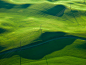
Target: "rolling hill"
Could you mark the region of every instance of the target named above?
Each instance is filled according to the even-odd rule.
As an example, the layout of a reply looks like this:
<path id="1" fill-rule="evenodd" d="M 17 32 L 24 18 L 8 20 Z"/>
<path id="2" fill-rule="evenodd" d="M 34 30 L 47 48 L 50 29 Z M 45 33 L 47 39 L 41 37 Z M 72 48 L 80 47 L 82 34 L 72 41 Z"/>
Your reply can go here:
<path id="1" fill-rule="evenodd" d="M 1 53 L 15 49 L 19 50 L 18 49 L 20 48 L 20 42 L 21 44 L 21 48 L 27 47 L 34 45 L 36 45 L 41 43 L 46 42 L 46 43 L 41 45 L 30 48 L 24 49 L 20 51 L 17 51 L 7 53 L 0 55 L 0 64 L 3 65 L 19 65 L 20 63 L 20 56 L 22 65 L 38 65 L 38 64 L 42 65 L 46 65 L 47 63 L 48 61 L 49 65 L 86 65 L 86 39 L 86 4 L 84 0 L 0 0 L 0 53 Z M 59 38 L 61 37 L 78 37 L 76 38 L 63 38 L 54 40 L 51 39 Z M 45 41 L 51 40 L 53 41 L 47 42 Z M 46 61 L 47 58 L 47 62 Z"/>

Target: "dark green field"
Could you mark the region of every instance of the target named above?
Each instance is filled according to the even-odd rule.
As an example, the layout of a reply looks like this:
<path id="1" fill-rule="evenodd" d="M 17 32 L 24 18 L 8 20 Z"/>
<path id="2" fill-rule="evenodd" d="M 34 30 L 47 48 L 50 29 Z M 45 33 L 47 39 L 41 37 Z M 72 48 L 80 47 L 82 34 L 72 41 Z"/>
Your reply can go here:
<path id="1" fill-rule="evenodd" d="M 86 0 L 0 0 L 0 65 L 86 65 Z M 21 44 L 21 51 L 20 48 L 20 42 Z M 14 52 L 8 52 L 11 51 L 12 51 Z M 15 51 L 12 50 L 17 50 Z M 32 48 L 29 48 L 30 47 Z"/>

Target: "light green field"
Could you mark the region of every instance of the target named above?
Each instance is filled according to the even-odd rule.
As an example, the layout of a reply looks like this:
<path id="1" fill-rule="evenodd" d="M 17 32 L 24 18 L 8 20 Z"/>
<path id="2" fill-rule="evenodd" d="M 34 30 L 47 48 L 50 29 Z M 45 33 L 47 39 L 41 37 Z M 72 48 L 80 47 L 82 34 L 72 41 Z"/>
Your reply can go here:
<path id="1" fill-rule="evenodd" d="M 0 0 L 0 52 L 20 47 L 20 40 L 21 42 L 21 46 L 32 44 L 32 45 L 47 41 L 48 40 L 59 37 L 70 36 L 75 36 L 79 37 L 86 38 L 86 3 L 84 3 L 84 0 Z M 29 49 L 21 51 L 22 54 L 20 55 L 20 53 L 19 51 L 9 53 L 1 55 L 0 56 L 0 63 L 3 65 L 19 65 L 20 61 L 20 56 L 21 56 L 22 61 L 22 65 L 46 65 L 45 55 L 47 57 L 49 64 L 50 65 L 86 65 L 86 41 L 84 40 L 68 38 L 63 38 L 65 39 L 55 40 L 50 42 L 46 44 Z M 42 30 L 42 32 L 40 29 L 40 25 Z M 71 6 L 70 8 L 70 4 L 71 2 Z"/>
<path id="2" fill-rule="evenodd" d="M 60 57 L 52 58 L 47 61 L 49 65 L 80 65 L 84 64 L 85 65 L 86 63 L 85 64 L 86 59 L 79 58 L 67 56 L 63 57 Z M 41 61 L 36 62 L 32 63 L 33 62 L 30 63 L 26 63 L 21 65 L 46 65 L 46 60 L 43 60 Z"/>

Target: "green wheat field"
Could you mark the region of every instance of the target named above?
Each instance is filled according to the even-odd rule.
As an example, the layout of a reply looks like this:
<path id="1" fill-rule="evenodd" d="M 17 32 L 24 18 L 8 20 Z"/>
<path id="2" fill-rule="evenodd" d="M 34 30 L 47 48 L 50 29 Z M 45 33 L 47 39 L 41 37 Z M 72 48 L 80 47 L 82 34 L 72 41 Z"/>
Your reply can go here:
<path id="1" fill-rule="evenodd" d="M 0 65 L 86 65 L 86 0 L 0 0 Z M 17 51 L 6 53 L 7 51 L 11 51 L 15 49 L 17 49 Z M 31 47 L 29 46 L 33 46 L 35 47 L 28 48 Z M 42 44 L 43 42 L 45 42 L 47 43 Z M 22 48 L 26 48 L 26 49 L 20 49 Z M 37 44 L 41 44 L 40 46 Z M 34 46 L 35 45 L 37 45 L 38 46 Z M 58 38 L 60 39 L 55 39 Z M 56 40 L 51 40 L 54 39 Z M 50 41 L 48 42 L 45 41 Z M 29 47 L 27 48 L 25 47 Z M 69 38 L 66 38 L 67 37 Z M 3 53 L 5 54 L 2 54 Z"/>

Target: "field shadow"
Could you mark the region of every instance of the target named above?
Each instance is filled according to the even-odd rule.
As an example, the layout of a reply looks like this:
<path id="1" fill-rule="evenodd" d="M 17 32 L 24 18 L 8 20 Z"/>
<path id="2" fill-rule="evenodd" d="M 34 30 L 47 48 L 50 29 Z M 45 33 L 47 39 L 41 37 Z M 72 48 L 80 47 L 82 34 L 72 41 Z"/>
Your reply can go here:
<path id="1" fill-rule="evenodd" d="M 52 41 L 50 41 L 46 43 L 36 46 L 32 48 L 27 49 L 23 49 L 21 52 L 20 50 L 13 52 L 7 54 L 11 54 L 10 55 L 5 57 L 4 58 L 9 58 L 15 55 L 19 55 L 21 57 L 28 59 L 36 60 L 41 59 L 45 56 L 52 53 L 56 51 L 62 50 L 64 48 L 68 45 L 71 45 L 75 40 L 79 38 L 84 39 L 86 40 L 86 38 L 78 37 L 79 36 L 67 35 L 67 36 L 68 37 L 75 37 L 75 38 L 64 38 L 56 40 L 55 40 L 55 36 L 56 38 L 59 37 L 57 38 L 61 37 L 66 36 L 66 35 L 67 34 L 69 33 L 59 32 L 46 32 L 42 34 L 39 38 L 43 40 L 42 42 L 45 42 L 46 40 L 47 38 L 47 40 L 52 39 L 54 38 L 54 40 Z M 80 44 L 82 45 L 76 47 L 81 48 L 86 49 L 86 44 Z M 31 45 L 31 46 L 35 44 L 42 43 L 40 42 L 36 42 L 28 45 L 26 45 L 26 47 Z M 0 58 L 0 59 L 4 59 L 3 58 L 3 57 L 1 57 Z M 19 49 L 21 48 L 17 48 L 15 49 Z M 0 56 L 2 56 L 1 54 Z"/>
<path id="2" fill-rule="evenodd" d="M 61 5 L 57 5 L 52 8 L 46 11 L 43 11 L 44 13 L 55 16 L 59 17 L 63 16 L 64 12 L 66 8 L 65 6 Z"/>
<path id="3" fill-rule="evenodd" d="M 0 8 L 4 8 L 9 9 L 13 8 L 15 5 L 16 4 L 11 4 L 4 1 L 0 0 Z"/>
<path id="4" fill-rule="evenodd" d="M 64 13 L 68 16 L 72 16 L 73 18 L 74 14 L 77 18 L 79 15 L 79 11 L 77 10 L 72 10 L 70 11 L 66 13 Z"/>
<path id="5" fill-rule="evenodd" d="M 20 5 L 16 5 L 15 8 L 27 8 L 32 4 L 22 4 Z"/>
<path id="6" fill-rule="evenodd" d="M 1 46 L 0 47 L 0 51 L 1 51 L 6 48 Z"/>
<path id="7" fill-rule="evenodd" d="M 24 50 L 26 51 L 21 52 L 21 57 L 25 58 L 30 59 L 36 60 L 41 59 L 45 56 L 52 53 L 56 51 L 58 51 L 62 49 L 68 45 L 72 44 L 76 39 L 71 39 L 73 40 L 69 39 L 71 40 L 63 39 L 65 40 L 61 39 L 63 40 L 58 40 L 58 42 L 56 41 L 52 42 L 54 43 L 49 42 L 46 44 L 44 44 L 40 46 L 35 47 L 29 50 Z M 23 54 L 24 53 L 26 54 Z"/>
<path id="8" fill-rule="evenodd" d="M 42 41 L 37 42 L 29 44 L 29 46 L 37 44 L 42 42 L 45 41 L 55 38 L 64 36 L 65 35 L 67 34 L 63 32 L 44 32 L 46 33 L 42 33 L 41 36 L 38 36 L 40 37 L 33 41 L 42 40 Z"/>
<path id="9" fill-rule="evenodd" d="M 0 0 L 0 8 L 4 8 L 8 9 L 17 8 L 15 7 L 20 8 L 26 8 L 30 6 L 32 4 L 13 4 Z"/>
<path id="10" fill-rule="evenodd" d="M 21 55 L 20 56 L 24 58 L 36 60 L 41 59 L 45 56 L 54 52 L 57 51 L 61 50 L 67 46 L 72 44 L 75 40 L 80 38 L 84 40 L 86 40 L 86 38 L 84 38 L 72 35 L 67 35 L 67 37 L 71 37 L 69 38 L 64 38 L 56 40 L 51 41 L 46 43 L 33 48 L 21 51 Z M 53 34 L 53 35 L 57 33 L 57 37 L 60 38 L 58 37 L 62 37 L 68 33 L 60 32 L 51 32 L 53 33 L 50 32 L 50 34 L 48 34 L 49 32 L 48 32 L 46 33 L 45 33 L 39 37 L 47 37 L 45 36 L 50 35 Z M 78 48 L 81 48 L 86 49 L 86 43 L 84 44 L 82 44 L 78 46 L 77 44 Z M 50 37 L 50 39 L 56 38 L 54 37 Z M 74 37 L 74 38 L 70 38 L 72 37 Z M 45 34 L 46 34 L 47 35 L 45 35 Z M 19 54 L 19 53 L 18 52 L 18 54 Z"/>
<path id="11" fill-rule="evenodd" d="M 72 10 L 69 12 L 64 14 L 67 15 L 69 17 L 70 17 L 74 18 L 78 26 L 79 25 L 80 25 L 77 19 L 77 17 L 80 17 L 81 16 L 80 11 L 76 10 Z M 68 19 L 68 20 L 72 22 L 71 19 Z M 74 22 L 73 21 L 73 23 L 74 23 Z"/>
<path id="12" fill-rule="evenodd" d="M 60 32 L 46 32 L 42 34 L 39 38 L 43 40 L 45 39 L 49 39 L 55 37 L 53 38 L 57 37 L 60 37 L 65 35 L 66 34 L 68 33 Z"/>
<path id="13" fill-rule="evenodd" d="M 47 55 L 52 53 L 56 51 L 58 51 L 62 49 L 68 45 L 72 44 L 76 39 L 70 39 L 68 40 L 68 39 L 64 39 L 64 38 L 63 39 L 59 39 L 56 41 L 56 40 L 53 40 L 53 42 L 52 41 L 51 42 L 47 42 L 48 43 L 43 44 L 33 48 L 30 48 L 30 49 L 25 49 L 21 51 L 18 50 L 18 51 L 15 51 L 15 53 L 5 58 L 8 58 L 14 56 L 14 55 L 18 55 L 24 58 L 27 58 L 27 59 L 33 59 L 33 60 L 37 60 L 40 59 Z M 52 39 L 56 37 L 61 37 L 64 36 L 65 34 L 68 34 L 63 32 L 46 32 L 41 35 L 39 38 L 43 40 L 42 42 L 45 42 L 46 41 L 46 39 L 49 40 L 49 39 Z M 37 42 L 27 45 L 26 46 L 30 46 L 31 45 L 31 46 L 36 44 L 41 43 L 41 42 Z M 0 59 L 2 59 L 1 57 Z M 19 49 L 19 48 L 16 48 Z M 20 52 L 21 52 L 21 55 Z M 55 36 L 55 35 L 57 35 Z M 44 39 L 44 38 L 46 38 Z M 50 38 L 48 39 L 48 38 Z M 52 42 L 52 43 L 51 43 Z M 25 46 L 24 46 L 25 47 Z M 13 52 L 12 52 L 13 53 Z"/>
<path id="14" fill-rule="evenodd" d="M 65 14 L 70 17 L 75 17 L 73 16 L 77 17 L 84 16 L 82 15 L 86 16 L 86 11 L 72 10 L 71 8 L 71 11 L 66 12 Z"/>
<path id="15" fill-rule="evenodd" d="M 8 30 L 1 28 L 0 29 L 0 34 L 3 33 L 8 32 Z"/>

